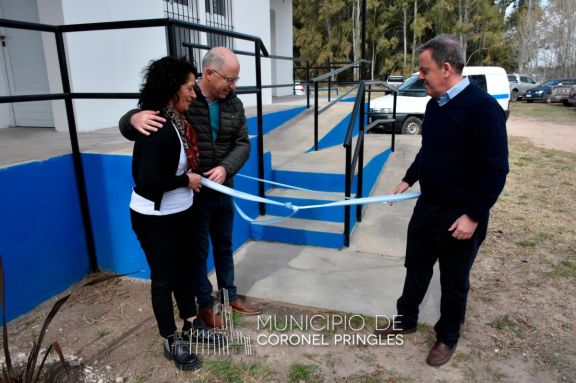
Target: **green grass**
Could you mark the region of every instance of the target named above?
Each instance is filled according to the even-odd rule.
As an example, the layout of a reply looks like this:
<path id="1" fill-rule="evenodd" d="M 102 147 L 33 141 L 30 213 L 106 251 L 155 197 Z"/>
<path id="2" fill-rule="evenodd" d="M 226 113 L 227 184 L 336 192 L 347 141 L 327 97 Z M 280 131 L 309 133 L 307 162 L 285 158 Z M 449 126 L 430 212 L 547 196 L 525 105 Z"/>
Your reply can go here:
<path id="1" fill-rule="evenodd" d="M 533 237 L 529 239 L 525 239 L 517 241 L 516 243 L 518 246 L 525 247 L 534 247 L 540 244 L 549 239 L 550 239 L 550 235 L 547 233 L 540 232 Z"/>
<path id="2" fill-rule="evenodd" d="M 292 383 L 297 383 L 303 381 L 307 383 L 319 383 L 324 381 L 322 375 L 318 366 L 314 365 L 307 364 L 293 363 L 290 367 L 288 375 L 288 381 Z"/>
<path id="3" fill-rule="evenodd" d="M 135 373 L 133 376 L 131 381 L 135 383 L 141 383 L 146 381 L 147 379 L 147 375 L 143 373 Z"/>
<path id="4" fill-rule="evenodd" d="M 507 329 L 513 326 L 514 322 L 507 313 L 499 318 L 487 324 L 491 327 L 496 329 L 503 330 Z"/>
<path id="5" fill-rule="evenodd" d="M 213 380 L 232 383 L 240 383 L 254 381 L 269 381 L 274 379 L 274 373 L 259 362 L 246 363 L 242 362 L 238 363 L 234 363 L 231 359 L 212 359 L 214 360 L 205 359 L 203 370 L 213 378 Z"/>
<path id="6" fill-rule="evenodd" d="M 554 269 L 552 273 L 552 277 L 557 279 L 560 278 L 571 278 L 576 279 L 576 261 L 569 259 L 565 259 L 554 266 Z"/>
<path id="7" fill-rule="evenodd" d="M 98 338 L 101 338 L 111 333 L 111 331 L 106 329 L 101 329 L 97 331 L 97 334 Z"/>
<path id="8" fill-rule="evenodd" d="M 535 103 L 515 102 L 510 104 L 510 112 L 511 116 L 525 117 L 538 120 L 549 121 L 556 121 L 560 123 L 573 123 L 576 119 L 576 108 L 572 107 L 566 107 L 561 104 L 556 103 L 552 104 Z"/>

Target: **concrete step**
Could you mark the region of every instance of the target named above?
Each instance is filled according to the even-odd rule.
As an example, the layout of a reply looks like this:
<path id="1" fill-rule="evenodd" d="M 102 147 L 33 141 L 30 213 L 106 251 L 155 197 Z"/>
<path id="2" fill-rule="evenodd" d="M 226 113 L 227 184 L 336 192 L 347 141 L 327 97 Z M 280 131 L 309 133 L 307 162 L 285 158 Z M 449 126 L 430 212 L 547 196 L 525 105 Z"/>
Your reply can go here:
<path id="1" fill-rule="evenodd" d="M 319 193 L 308 191 L 279 188 L 275 188 L 267 191 L 267 198 L 286 203 L 290 203 L 299 206 L 315 205 L 344 200 L 344 193 L 323 192 Z M 344 208 L 317 208 L 300 210 L 291 218 L 334 222 L 344 222 Z M 267 210 L 267 214 L 282 216 L 287 215 L 287 210 L 281 206 L 268 205 Z"/>
<path id="2" fill-rule="evenodd" d="M 280 222 L 271 224 L 255 222 L 251 222 L 251 235 L 254 240 L 272 242 L 277 242 L 300 245 L 314 246 L 328 248 L 342 248 L 344 241 L 344 224 L 335 222 L 319 221 L 307 219 L 290 218 Z M 255 221 L 262 220 L 274 220 L 282 217 L 278 216 L 267 215 L 258 217 Z"/>

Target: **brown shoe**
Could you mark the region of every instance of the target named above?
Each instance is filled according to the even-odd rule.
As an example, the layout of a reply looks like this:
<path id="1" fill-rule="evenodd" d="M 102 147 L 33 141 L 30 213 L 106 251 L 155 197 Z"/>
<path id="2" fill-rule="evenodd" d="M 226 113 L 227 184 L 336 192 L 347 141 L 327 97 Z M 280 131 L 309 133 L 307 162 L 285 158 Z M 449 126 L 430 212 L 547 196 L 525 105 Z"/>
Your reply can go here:
<path id="1" fill-rule="evenodd" d="M 214 311 L 213 307 L 206 307 L 208 308 L 199 309 L 198 315 L 204 322 L 208 327 L 213 328 L 224 328 L 224 325 L 222 316 Z"/>
<path id="2" fill-rule="evenodd" d="M 404 329 L 391 326 L 387 328 L 380 330 L 374 330 L 374 334 L 382 337 L 386 337 L 389 335 L 408 334 L 413 333 L 417 331 L 417 327 L 416 327 L 405 329 Z"/>
<path id="3" fill-rule="evenodd" d="M 233 310 L 237 312 L 241 313 L 245 315 L 258 315 L 262 313 L 262 310 L 258 307 L 251 305 L 247 303 L 243 300 L 239 298 L 236 298 L 236 299 L 229 301 L 229 303 Z"/>
<path id="4" fill-rule="evenodd" d="M 438 340 L 437 340 L 429 352 L 426 361 L 427 364 L 434 367 L 439 367 L 448 362 L 456 349 L 456 344 L 451 347 Z"/>

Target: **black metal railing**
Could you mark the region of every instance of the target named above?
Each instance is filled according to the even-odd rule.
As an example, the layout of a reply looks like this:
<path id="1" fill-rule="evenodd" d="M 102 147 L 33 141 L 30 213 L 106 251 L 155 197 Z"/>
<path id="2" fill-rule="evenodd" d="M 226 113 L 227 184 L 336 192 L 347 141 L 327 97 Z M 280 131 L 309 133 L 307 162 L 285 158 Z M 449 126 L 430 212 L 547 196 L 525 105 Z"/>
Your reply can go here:
<path id="1" fill-rule="evenodd" d="M 391 124 L 392 128 L 391 137 L 391 151 L 394 152 L 395 150 L 396 119 L 397 101 L 398 90 L 390 86 L 382 81 L 375 80 L 365 81 L 369 88 L 365 91 L 368 93 L 368 100 L 367 102 L 370 106 L 371 98 L 371 94 L 376 93 L 393 94 L 393 98 L 392 119 L 372 119 L 373 110 L 369 110 L 369 124 L 366 128 L 366 132 L 377 126 L 381 124 Z M 372 86 L 380 86 L 381 88 L 376 89 L 372 89 Z"/>
<path id="2" fill-rule="evenodd" d="M 355 88 L 353 88 L 346 93 L 340 96 L 336 99 L 330 102 L 320 110 L 319 107 L 319 84 L 329 78 L 347 70 L 358 68 L 366 60 L 358 60 L 356 61 L 344 66 L 314 78 L 310 82 L 314 87 L 314 150 L 317 151 L 318 149 L 318 118 L 321 113 L 327 110 L 334 105 L 347 94 L 351 92 Z M 311 91 L 309 85 L 307 91 Z"/>
<path id="3" fill-rule="evenodd" d="M 351 196 L 353 177 L 355 173 L 355 169 L 358 168 L 356 198 L 361 198 L 363 194 L 362 184 L 363 180 L 364 138 L 365 106 L 365 81 L 360 81 L 345 139 L 343 145 L 346 150 L 345 175 L 345 198 L 348 200 Z M 347 248 L 350 243 L 351 223 L 350 210 L 350 206 L 345 206 L 344 223 L 344 244 Z M 359 124 L 359 131 L 355 149 L 352 154 L 352 138 L 355 124 L 358 114 L 360 115 Z M 358 221 L 361 221 L 361 205 L 357 205 L 357 209 Z"/>
<path id="4" fill-rule="evenodd" d="M 352 191 L 354 176 L 357 172 L 355 198 L 363 198 L 364 163 L 364 135 L 375 126 L 381 123 L 392 123 L 393 131 L 391 141 L 391 151 L 394 152 L 396 104 L 397 91 L 380 81 L 367 81 L 361 80 L 358 85 L 358 89 L 343 145 L 346 150 L 345 161 L 345 198 L 348 199 L 352 196 Z M 393 119 L 389 120 L 376 120 L 365 126 L 366 117 L 365 108 L 370 105 L 370 93 L 376 91 L 381 92 L 394 91 L 393 112 Z M 351 210 L 350 206 L 344 206 L 344 244 L 347 248 L 350 244 L 351 224 Z M 352 138 L 357 118 L 359 118 L 359 127 L 357 140 L 354 149 Z M 356 221 L 361 223 L 363 205 L 356 205 Z M 384 89 L 372 90 L 371 85 L 379 85 L 384 87 Z M 368 103 L 365 102 L 365 96 L 368 92 Z M 366 89 L 366 84 L 368 84 L 369 90 Z"/>
<path id="5" fill-rule="evenodd" d="M 86 241 L 90 267 L 91 272 L 98 271 L 98 266 L 93 232 L 88 201 L 85 177 L 79 145 L 73 104 L 72 99 L 130 99 L 139 97 L 139 93 L 71 93 L 70 79 L 68 70 L 64 40 L 64 33 L 103 30 L 111 30 L 156 27 L 164 27 L 166 32 L 168 51 L 170 55 L 177 55 L 178 51 L 176 42 L 177 28 L 182 28 L 196 31 L 223 35 L 232 38 L 254 42 L 254 51 L 256 71 L 256 86 L 240 89 L 238 93 L 255 93 L 257 100 L 258 158 L 258 172 L 259 178 L 264 178 L 262 101 L 261 58 L 270 56 L 259 37 L 189 22 L 167 18 L 157 19 L 93 23 L 66 25 L 57 26 L 4 19 L 0 19 L 0 27 L 54 33 L 63 91 L 62 93 L 9 96 L 0 96 L 0 103 L 7 103 L 52 100 L 64 100 L 65 104 L 73 161 Z M 259 189 L 259 195 L 264 196 L 264 185 L 260 182 Z M 260 213 L 265 214 L 264 204 L 260 204 Z"/>

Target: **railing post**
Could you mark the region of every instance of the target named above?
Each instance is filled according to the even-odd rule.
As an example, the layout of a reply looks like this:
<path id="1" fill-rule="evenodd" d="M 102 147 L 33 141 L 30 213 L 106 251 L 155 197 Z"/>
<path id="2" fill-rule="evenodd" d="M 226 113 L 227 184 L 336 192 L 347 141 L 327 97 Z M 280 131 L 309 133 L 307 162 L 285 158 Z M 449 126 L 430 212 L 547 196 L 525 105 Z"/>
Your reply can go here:
<path id="1" fill-rule="evenodd" d="M 328 78 L 328 102 L 332 101 L 331 100 L 331 80 L 329 76 Z"/>
<path id="2" fill-rule="evenodd" d="M 392 126 L 391 145 L 391 152 L 395 152 L 395 141 L 396 121 L 396 117 L 397 97 L 397 92 L 395 89 L 393 92 L 393 112 L 392 116 L 393 120 Z"/>
<path id="3" fill-rule="evenodd" d="M 58 31 L 55 34 L 56 45 L 63 90 L 69 132 L 72 151 L 73 162 L 75 173 L 83 224 L 87 247 L 90 269 L 91 273 L 99 271 L 98 267 L 94 236 L 92 226 L 85 178 L 75 121 L 73 105 L 70 93 L 71 89 L 70 85 L 66 59 L 64 41 L 62 32 Z"/>
<path id="4" fill-rule="evenodd" d="M 176 36 L 176 27 L 173 23 L 169 23 L 167 27 L 167 35 L 168 55 L 173 57 L 177 57 Z"/>
<path id="5" fill-rule="evenodd" d="M 360 114 L 359 121 L 359 133 L 357 141 L 357 145 L 360 145 L 358 161 L 358 168 L 357 189 L 356 198 L 363 198 L 363 170 L 364 148 L 364 137 L 365 107 L 366 109 L 365 100 L 365 91 L 364 82 L 362 79 L 359 89 L 362 93 Z M 362 222 L 362 205 L 357 205 L 356 210 L 356 214 L 357 222 Z"/>
<path id="6" fill-rule="evenodd" d="M 306 74 L 306 88 L 307 104 L 306 108 L 309 109 L 310 107 L 310 73 L 309 62 L 310 61 L 306 60 L 306 66 L 305 70 Z"/>
<path id="7" fill-rule="evenodd" d="M 346 145 L 345 184 L 345 200 L 349 199 L 351 195 L 352 171 L 351 167 L 352 157 L 352 150 L 351 145 Z M 350 240 L 350 206 L 348 205 L 344 207 L 344 246 L 349 248 Z"/>
<path id="8" fill-rule="evenodd" d="M 265 178 L 264 171 L 263 125 L 262 108 L 262 90 L 261 67 L 261 46 L 260 48 L 261 41 L 257 40 L 255 43 L 255 56 L 256 78 L 256 85 L 257 91 L 256 95 L 257 101 L 257 127 L 258 135 L 257 139 L 258 147 L 258 176 L 261 180 Z M 265 197 L 265 186 L 263 182 L 259 182 L 259 197 Z M 260 215 L 266 215 L 266 208 L 264 203 L 259 203 L 259 209 Z"/>
<path id="9" fill-rule="evenodd" d="M 367 122 L 370 123 L 371 123 L 370 117 L 371 109 L 370 111 L 371 95 L 371 84 L 369 84 L 368 87 L 368 102 L 367 100 L 368 108 L 368 118 Z"/>
<path id="10" fill-rule="evenodd" d="M 318 97 L 318 83 L 316 80 L 314 83 L 314 150 L 318 152 Z"/>

